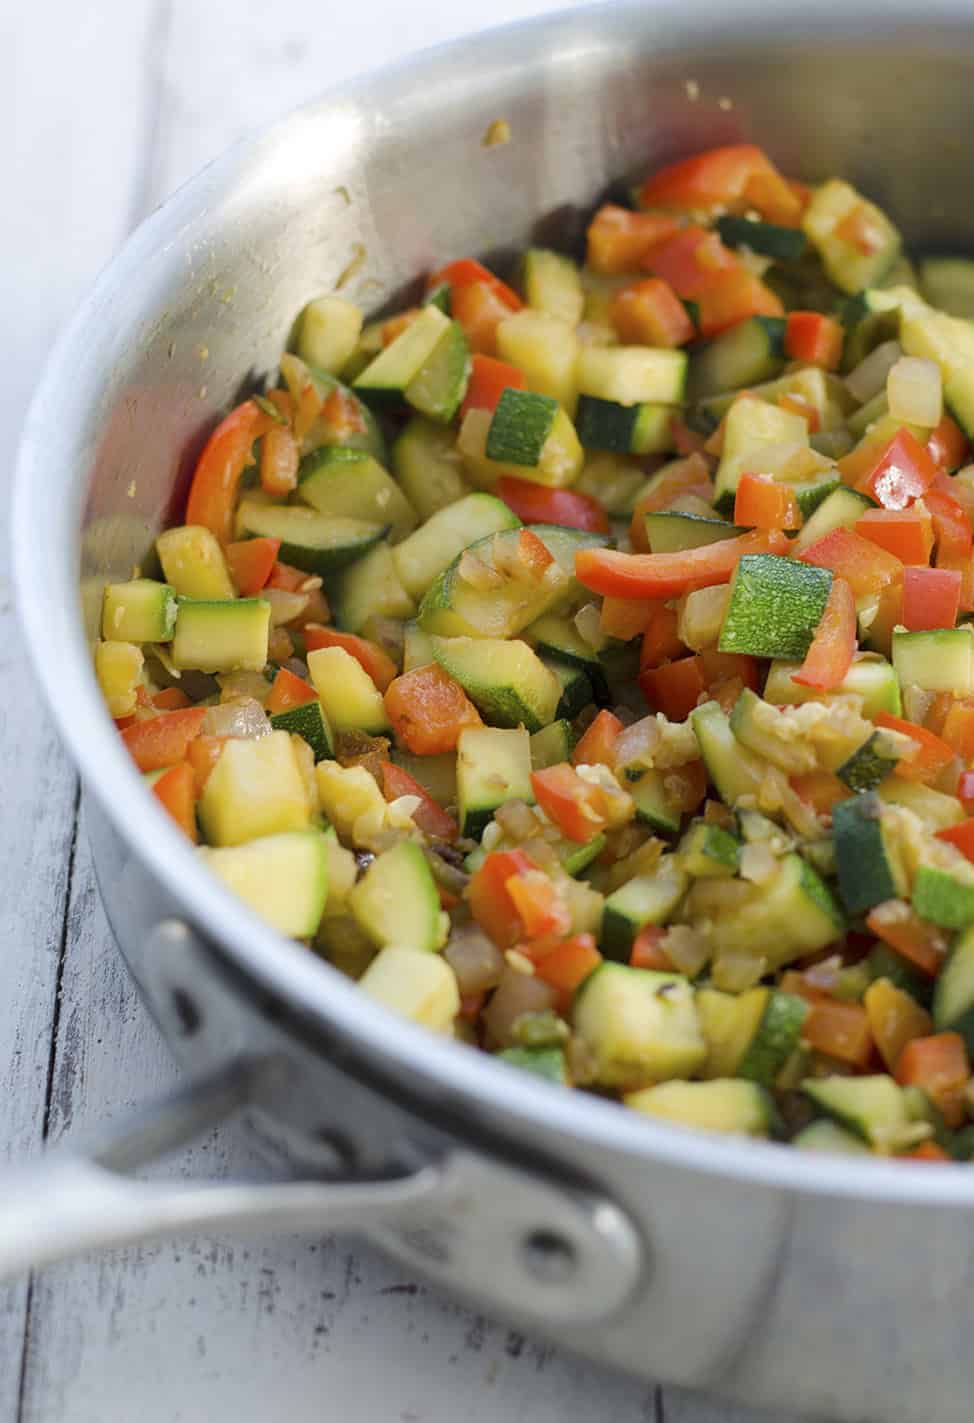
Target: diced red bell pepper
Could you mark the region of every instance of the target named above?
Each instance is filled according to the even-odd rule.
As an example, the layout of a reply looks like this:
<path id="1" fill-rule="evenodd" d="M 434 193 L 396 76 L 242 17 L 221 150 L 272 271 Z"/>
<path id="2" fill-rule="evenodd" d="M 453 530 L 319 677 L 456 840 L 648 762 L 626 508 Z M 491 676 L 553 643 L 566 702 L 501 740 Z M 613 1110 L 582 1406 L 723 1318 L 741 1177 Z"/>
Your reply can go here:
<path id="1" fill-rule="evenodd" d="M 893 555 L 907 565 L 925 565 L 929 562 L 934 540 L 932 519 L 924 503 L 919 500 L 908 508 L 900 510 L 877 508 L 868 510 L 856 521 L 855 532 Z"/>
<path id="2" fill-rule="evenodd" d="M 957 849 L 969 860 L 974 862 L 974 818 L 969 818 L 959 823 L 936 832 L 938 838 L 952 845 Z"/>
<path id="3" fill-rule="evenodd" d="M 859 480 L 856 487 L 886 509 L 903 509 L 925 493 L 935 481 L 938 467 L 929 453 L 908 429 L 900 429 L 881 450 L 870 471 Z"/>
<path id="4" fill-rule="evenodd" d="M 947 944 L 942 930 L 919 917 L 912 906 L 900 900 L 890 900 L 875 906 L 867 916 L 867 928 L 929 977 L 937 976 L 944 963 Z"/>
<path id="5" fill-rule="evenodd" d="M 232 578 L 241 596 L 248 597 L 259 593 L 267 583 L 275 564 L 280 546 L 280 540 L 261 537 L 226 544 L 225 553 Z"/>
<path id="6" fill-rule="evenodd" d="M 195 785 L 193 768 L 188 761 L 182 761 L 163 773 L 152 786 L 153 792 L 175 822 L 194 844 L 199 840 L 195 812 Z"/>
<path id="7" fill-rule="evenodd" d="M 623 641 L 629 641 L 643 634 L 654 611 L 655 603 L 651 601 L 640 601 L 615 598 L 608 596 L 603 599 L 600 617 L 600 628 L 605 635 Z"/>
<path id="8" fill-rule="evenodd" d="M 679 231 L 680 222 L 670 215 L 645 212 L 636 212 L 611 204 L 607 204 L 599 209 L 589 226 L 587 236 L 587 265 L 594 271 L 603 275 L 619 275 L 639 270 L 641 259 L 650 247 Z"/>
<path id="9" fill-rule="evenodd" d="M 719 147 L 666 166 L 646 180 L 639 192 L 640 206 L 670 208 L 692 212 L 720 209 L 741 209 L 752 206 L 758 209 L 766 220 L 776 223 L 797 221 L 801 212 L 800 200 L 763 151 L 754 145 L 740 144 Z"/>
<path id="10" fill-rule="evenodd" d="M 823 614 L 801 667 L 792 677 L 796 683 L 822 691 L 829 691 L 842 684 L 849 671 L 856 648 L 857 617 L 855 601 L 850 585 L 841 577 L 834 577 Z"/>
<path id="11" fill-rule="evenodd" d="M 123 741 L 141 771 L 146 772 L 164 768 L 186 759 L 188 744 L 198 735 L 207 711 L 206 707 L 192 707 L 168 712 L 135 722 L 121 732 Z"/>
<path id="12" fill-rule="evenodd" d="M 288 495 L 296 486 L 300 454 L 298 444 L 290 427 L 283 424 L 272 424 L 262 438 L 260 465 L 260 486 L 268 493 L 274 496 Z"/>
<path id="13" fill-rule="evenodd" d="M 218 760 L 229 737 L 205 735 L 201 734 L 189 742 L 187 753 L 188 760 L 193 770 L 195 791 L 197 798 L 201 795 L 208 779 Z"/>
<path id="14" fill-rule="evenodd" d="M 695 334 L 695 328 L 683 303 L 666 282 L 659 277 L 651 277 L 625 288 L 616 295 L 609 307 L 609 319 L 622 343 L 667 348 L 677 348 L 692 340 Z"/>
<path id="15" fill-rule="evenodd" d="M 586 843 L 601 833 L 608 822 L 608 807 L 606 795 L 603 789 L 584 780 L 570 764 L 566 762 L 531 773 L 531 781 L 537 802 L 545 813 L 558 827 L 567 838 L 579 843 Z"/>
<path id="16" fill-rule="evenodd" d="M 949 765 L 954 757 L 954 752 L 941 738 L 922 726 L 884 711 L 877 713 L 873 719 L 876 725 L 899 732 L 911 738 L 917 744 L 918 750 L 895 764 L 895 774 L 909 780 L 929 781 Z"/>
<path id="17" fill-rule="evenodd" d="M 467 888 L 466 895 L 473 917 L 499 948 L 513 947 L 522 935 L 522 920 L 507 888 L 512 877 L 537 872 L 537 866 L 523 850 L 515 849 L 489 853 L 478 870 L 473 875 Z"/>
<path id="18" fill-rule="evenodd" d="M 835 804 L 842 800 L 850 798 L 853 792 L 832 772 L 818 769 L 813 771 L 790 777 L 790 784 L 795 793 L 819 815 L 830 815 Z"/>
<path id="19" fill-rule="evenodd" d="M 714 336 L 752 316 L 780 317 L 784 315 L 784 307 L 778 296 L 753 273 L 742 267 L 736 271 L 721 275 L 715 282 L 699 293 L 696 299 L 699 310 L 698 326 L 701 335 L 705 337 Z"/>
<path id="20" fill-rule="evenodd" d="M 716 233 L 703 227 L 690 224 L 648 249 L 641 264 L 657 277 L 665 281 L 674 293 L 682 299 L 698 300 L 719 278 L 744 270 L 737 255 L 724 245 Z"/>
<path id="21" fill-rule="evenodd" d="M 379 691 L 384 693 L 396 677 L 396 667 L 389 655 L 375 642 L 356 635 L 340 632 L 332 628 L 308 623 L 303 631 L 307 652 L 324 648 L 339 647 L 349 653 L 372 679 Z"/>
<path id="22" fill-rule="evenodd" d="M 187 501 L 185 523 L 207 527 L 224 545 L 232 540 L 234 514 L 240 480 L 245 468 L 253 462 L 252 449 L 255 441 L 267 432 L 276 422 L 252 400 L 247 400 L 237 407 L 219 424 L 210 437 L 197 463 Z"/>
<path id="23" fill-rule="evenodd" d="M 966 1088 L 971 1075 L 971 1069 L 963 1036 L 956 1032 L 941 1032 L 924 1038 L 915 1038 L 905 1046 L 896 1065 L 895 1078 L 902 1086 L 919 1086 L 941 1113 L 947 1126 L 953 1128 L 960 1126 L 966 1118 Z"/>
<path id="24" fill-rule="evenodd" d="M 671 553 L 649 554 L 630 554 L 604 549 L 582 549 L 576 555 L 576 576 L 583 585 L 601 594 L 638 599 L 668 599 L 696 589 L 729 582 L 741 557 L 761 553 L 786 554 L 788 547 L 787 537 L 780 531 L 755 530 L 743 535 L 694 549 Z"/>
<path id="25" fill-rule="evenodd" d="M 898 1153 L 896 1159 L 910 1160 L 933 1163 L 952 1163 L 954 1158 L 935 1142 L 928 1140 L 908 1152 Z"/>
<path id="26" fill-rule="evenodd" d="M 471 351 L 492 356 L 496 355 L 497 344 L 496 335 L 499 324 L 511 315 L 512 309 L 505 299 L 490 285 L 479 281 L 453 289 L 451 300 L 452 315 L 462 327 Z"/>
<path id="27" fill-rule="evenodd" d="M 276 560 L 272 567 L 265 586 L 291 592 L 301 592 L 312 576 L 306 571 Z"/>
<path id="28" fill-rule="evenodd" d="M 311 684 L 285 667 L 279 667 L 264 708 L 269 715 L 275 715 L 317 700 L 317 693 Z"/>
<path id="29" fill-rule="evenodd" d="M 903 567 L 899 559 L 876 544 L 845 528 L 837 528 L 806 548 L 797 556 L 799 560 L 815 566 L 827 568 L 848 582 L 856 599 L 879 591 L 887 585 L 901 580 Z"/>
<path id="30" fill-rule="evenodd" d="M 409 750 L 418 755 L 431 755 L 455 750 L 460 733 L 467 727 L 476 727 L 482 725 L 478 712 L 461 687 L 438 665 L 428 665 L 413 669 L 396 678 L 387 688 L 384 699 L 386 711 L 398 737 Z"/>
<path id="31" fill-rule="evenodd" d="M 351 393 L 336 385 L 325 398 L 321 406 L 319 418 L 325 443 L 340 444 L 354 436 L 363 433 L 366 428 L 363 416 L 356 397 Z M 298 433 L 296 424 L 295 431 L 296 437 Z"/>
<path id="32" fill-rule="evenodd" d="M 458 292 L 471 285 L 486 286 L 511 311 L 519 310 L 524 305 L 516 292 L 477 260 L 467 258 L 453 261 L 432 274 L 427 281 L 427 290 L 431 291 L 445 283 L 451 287 L 451 298 L 455 300 Z M 454 306 L 453 313 L 456 317 L 456 310 Z"/>
<path id="33" fill-rule="evenodd" d="M 471 373 L 460 411 L 461 421 L 471 408 L 494 411 L 505 389 L 525 389 L 525 376 L 519 368 L 505 361 L 478 352 L 471 357 Z"/>
<path id="34" fill-rule="evenodd" d="M 161 711 L 179 710 L 192 705 L 190 698 L 180 688 L 170 687 L 160 690 L 151 697 L 151 705 Z"/>
<path id="35" fill-rule="evenodd" d="M 946 568 L 908 567 L 904 569 L 902 612 L 902 624 L 911 631 L 954 627 L 958 615 L 962 578 L 961 571 Z"/>
<path id="36" fill-rule="evenodd" d="M 706 689 L 706 682 L 701 657 L 694 655 L 668 663 L 656 668 L 648 668 L 639 673 L 639 684 L 651 708 L 662 712 L 670 721 L 683 721 L 700 701 Z"/>
<path id="37" fill-rule="evenodd" d="M 649 546 L 645 524 L 646 514 L 663 510 L 669 507 L 678 496 L 693 493 L 709 500 L 713 492 L 707 461 L 699 451 L 692 451 L 685 457 L 668 466 L 653 483 L 653 487 L 640 497 L 635 504 L 630 526 L 630 540 L 636 552 L 649 552 Z"/>
<path id="38" fill-rule="evenodd" d="M 943 739 L 967 765 L 974 764 L 974 699 L 966 699 L 955 700 L 951 698 L 951 703 L 947 711 L 940 733 Z"/>
<path id="39" fill-rule="evenodd" d="M 415 824 L 427 834 L 448 841 L 455 840 L 459 834 L 459 828 L 454 818 L 434 800 L 421 784 L 400 767 L 389 761 L 382 761 L 381 766 L 383 782 L 383 793 L 387 801 L 392 801 L 404 796 L 414 796 L 419 798 L 420 804 L 413 813 L 412 818 Z"/>
<path id="40" fill-rule="evenodd" d="M 603 961 L 591 934 L 583 933 L 566 939 L 538 961 L 535 971 L 537 977 L 557 990 L 559 996 L 557 1006 L 559 1011 L 566 1012 L 577 989 Z"/>
<path id="41" fill-rule="evenodd" d="M 941 487 L 930 488 L 924 497 L 924 502 L 932 517 L 936 546 L 934 562 L 937 568 L 954 569 L 961 573 L 960 610 L 965 611 L 974 610 L 974 567 L 972 556 L 974 541 L 970 516 L 958 499 Z"/>
<path id="42" fill-rule="evenodd" d="M 551 524 L 587 531 L 604 533 L 609 531 L 608 517 L 604 508 L 596 498 L 567 489 L 552 489 L 535 482 L 503 475 L 497 482 L 493 492 L 506 503 L 523 522 Z"/>
<path id="43" fill-rule="evenodd" d="M 662 925 L 648 925 L 636 935 L 631 948 L 629 963 L 632 967 L 656 971 L 673 972 L 673 964 L 661 946 L 667 931 Z"/>
<path id="44" fill-rule="evenodd" d="M 678 636 L 678 613 L 663 600 L 653 600 L 643 638 L 640 657 L 640 669 L 653 668 L 686 654 L 688 650 Z"/>
<path id="45" fill-rule="evenodd" d="M 519 915 L 523 930 L 523 936 L 531 941 L 552 936 L 561 937 L 567 934 L 571 926 L 570 915 L 558 895 L 556 887 L 550 877 L 537 867 L 527 872 L 512 874 L 505 882 L 505 888 Z"/>
<path id="46" fill-rule="evenodd" d="M 572 756 L 573 765 L 590 764 L 603 764 L 611 768 L 615 765 L 615 749 L 616 743 L 623 729 L 623 723 L 610 711 L 603 709 L 596 716 L 574 748 Z"/>
<path id="47" fill-rule="evenodd" d="M 938 466 L 948 474 L 964 465 L 970 452 L 970 446 L 967 438 L 960 426 L 945 411 L 939 423 L 932 431 L 927 442 L 926 449 Z"/>
<path id="48" fill-rule="evenodd" d="M 767 477 L 745 472 L 741 474 L 735 496 L 734 521 L 737 525 L 750 528 L 790 530 L 800 528 L 802 520 L 797 496 L 790 486 Z"/>
<path id="49" fill-rule="evenodd" d="M 835 370 L 840 363 L 844 340 L 844 331 L 841 323 L 834 318 L 815 311 L 799 311 L 788 312 L 785 339 L 785 354 L 792 360 L 822 367 L 827 370 Z"/>
<path id="50" fill-rule="evenodd" d="M 961 801 L 963 807 L 968 814 L 974 815 L 974 770 L 964 770 L 959 776 L 956 794 Z"/>
<path id="51" fill-rule="evenodd" d="M 840 1061 L 862 1068 L 868 1065 L 873 1050 L 873 1040 L 867 1013 L 861 1004 L 823 999 L 812 1001 L 801 1031 L 803 1041 L 814 1049 Z"/>

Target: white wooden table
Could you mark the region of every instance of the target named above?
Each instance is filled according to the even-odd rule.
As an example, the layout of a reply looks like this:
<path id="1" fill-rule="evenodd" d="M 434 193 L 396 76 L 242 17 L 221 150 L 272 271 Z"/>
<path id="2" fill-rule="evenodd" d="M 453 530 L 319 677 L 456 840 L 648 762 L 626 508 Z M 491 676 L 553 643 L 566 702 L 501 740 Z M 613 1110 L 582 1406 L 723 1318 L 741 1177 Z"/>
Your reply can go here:
<path id="1" fill-rule="evenodd" d="M 459 1409 L 470 1423 L 743 1423 L 753 1415 L 605 1374 L 471 1314 L 418 1285 L 373 1253 L 336 1240 L 203 1238 L 123 1251 L 50 1270 L 0 1293 L 0 1423 L 191 1423 L 340 1420 L 344 1423 L 455 1423 Z M 0 44 L 6 63 L 0 106 L 8 169 L 0 232 L 0 302 L 8 345 L 0 396 L 0 433 L 8 457 L 38 368 L 60 323 L 127 231 L 183 179 L 245 131 L 351 73 L 472 27 L 477 18 L 445 0 L 291 0 L 284 8 L 246 0 L 106 0 L 87 7 L 65 0 L 43 5 L 0 6 Z M 5 532 L 0 549 L 0 744 L 3 748 L 3 816 L 0 825 L 0 1159 L 22 1159 L 63 1135 L 163 1091 L 177 1075 L 116 956 L 93 883 L 76 778 L 59 749 L 27 676 L 12 613 Z M 188 1174 L 226 1174 L 248 1166 L 248 1145 L 228 1127 L 159 1169 Z M 565 0 L 492 0 L 493 22 L 554 8 Z"/>

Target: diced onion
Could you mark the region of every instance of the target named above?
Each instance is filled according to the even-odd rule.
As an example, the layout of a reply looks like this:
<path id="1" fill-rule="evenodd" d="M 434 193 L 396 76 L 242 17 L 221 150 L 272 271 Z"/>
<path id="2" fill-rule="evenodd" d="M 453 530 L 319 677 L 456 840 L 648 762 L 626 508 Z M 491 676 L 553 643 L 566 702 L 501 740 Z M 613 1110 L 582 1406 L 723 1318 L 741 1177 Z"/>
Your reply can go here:
<path id="1" fill-rule="evenodd" d="M 705 935 L 688 925 L 676 924 L 668 929 L 661 943 L 661 948 L 677 970 L 692 978 L 697 976 L 711 957 L 711 943 Z"/>
<path id="2" fill-rule="evenodd" d="M 467 549 L 462 553 L 458 567 L 458 574 L 462 581 L 478 591 L 489 592 L 495 590 L 504 584 L 504 577 L 498 570 Z"/>
<path id="3" fill-rule="evenodd" d="M 517 1020 L 525 1014 L 542 1012 L 555 1007 L 557 996 L 556 991 L 537 977 L 518 972 L 505 963 L 498 986 L 484 1014 L 484 1021 L 492 1042 L 501 1047 L 509 1046 L 516 1040 L 512 1030 Z"/>
<path id="4" fill-rule="evenodd" d="M 601 615 L 599 609 L 593 604 L 585 604 L 574 617 L 574 625 L 581 639 L 594 650 L 599 652 L 606 644 L 606 638 L 601 628 Z"/>
<path id="5" fill-rule="evenodd" d="M 739 871 L 742 879 L 758 885 L 766 884 L 774 877 L 778 868 L 778 859 L 767 842 L 745 845 L 740 854 Z"/>
<path id="6" fill-rule="evenodd" d="M 271 729 L 266 713 L 260 703 L 252 697 L 238 697 L 207 709 L 201 726 L 201 733 L 205 735 L 231 737 L 243 739 L 256 739 L 267 734 Z"/>
<path id="7" fill-rule="evenodd" d="M 270 693 L 271 685 L 261 672 L 247 671 L 239 671 L 217 675 L 217 681 L 220 687 L 220 699 L 223 703 L 244 698 L 252 699 L 264 705 Z"/>
<path id="8" fill-rule="evenodd" d="M 270 604 L 270 622 L 272 627 L 284 626 L 301 616 L 307 607 L 309 600 L 307 594 L 294 592 L 278 588 L 264 588 L 260 596 Z"/>
<path id="9" fill-rule="evenodd" d="M 653 763 L 653 755 L 661 740 L 661 731 L 655 715 L 649 715 L 637 721 L 623 730 L 616 742 L 615 749 L 616 766 L 620 769 L 630 766 L 649 768 Z"/>
<path id="10" fill-rule="evenodd" d="M 936 694 L 923 688 L 916 684 L 908 683 L 902 687 L 902 698 L 904 719 L 917 724 L 922 724 L 933 703 Z"/>
<path id="11" fill-rule="evenodd" d="M 694 652 L 714 647 L 720 634 L 730 596 L 730 584 L 725 584 L 695 590 L 687 594 L 679 603 L 677 637 Z"/>
<path id="12" fill-rule="evenodd" d="M 848 391 L 859 404 L 866 404 L 885 388 L 888 373 L 902 356 L 902 349 L 897 341 L 891 340 L 882 343 L 863 359 L 845 379 L 845 384 Z"/>
<path id="13" fill-rule="evenodd" d="M 510 800 L 499 807 L 495 813 L 495 818 L 507 837 L 517 844 L 537 834 L 539 829 L 539 824 L 534 812 L 526 803 L 520 800 Z"/>
<path id="14" fill-rule="evenodd" d="M 890 414 L 897 420 L 930 428 L 939 424 L 943 411 L 943 396 L 941 372 L 937 363 L 926 358 L 903 356 L 893 366 L 888 373 L 886 385 Z"/>
<path id="15" fill-rule="evenodd" d="M 723 953 L 715 960 L 711 973 L 714 986 L 723 991 L 734 993 L 741 993 L 758 984 L 769 968 L 765 956 L 758 956 L 738 951 L 733 953 Z"/>
<path id="16" fill-rule="evenodd" d="M 465 996 L 495 988 L 500 981 L 504 968 L 504 958 L 501 952 L 476 924 L 468 924 L 454 928 L 444 950 L 444 957 L 455 973 L 460 993 Z"/>

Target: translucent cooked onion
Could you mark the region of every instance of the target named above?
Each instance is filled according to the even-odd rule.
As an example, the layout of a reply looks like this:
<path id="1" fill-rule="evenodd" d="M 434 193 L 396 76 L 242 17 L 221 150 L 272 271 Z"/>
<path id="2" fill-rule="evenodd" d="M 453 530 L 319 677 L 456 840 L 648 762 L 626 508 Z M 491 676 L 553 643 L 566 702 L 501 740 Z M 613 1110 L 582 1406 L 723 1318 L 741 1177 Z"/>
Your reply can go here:
<path id="1" fill-rule="evenodd" d="M 271 685 L 261 672 L 247 671 L 241 671 L 217 675 L 217 681 L 220 687 L 220 699 L 222 703 L 243 698 L 253 699 L 263 706 L 271 690 Z"/>
<path id="2" fill-rule="evenodd" d="M 734 993 L 741 993 L 758 984 L 768 969 L 767 959 L 763 956 L 758 956 L 740 952 L 721 954 L 714 962 L 711 975 L 714 986 L 723 991 Z"/>
<path id="3" fill-rule="evenodd" d="M 889 372 L 903 354 L 902 349 L 897 341 L 891 340 L 882 343 L 863 359 L 845 379 L 845 384 L 848 391 L 859 404 L 865 404 L 881 392 L 885 387 Z"/>
<path id="4" fill-rule="evenodd" d="M 661 731 L 655 715 L 649 715 L 635 722 L 623 730 L 616 743 L 615 750 L 616 764 L 620 769 L 629 766 L 636 766 L 648 768 L 653 764 L 653 755 L 661 740 Z"/>
<path id="5" fill-rule="evenodd" d="M 933 703 L 936 694 L 920 687 L 915 684 L 905 684 L 902 689 L 903 714 L 906 719 L 920 725 L 924 720 Z"/>
<path id="6" fill-rule="evenodd" d="M 886 387 L 890 413 L 896 420 L 931 428 L 939 424 L 943 411 L 943 393 L 941 372 L 936 362 L 922 357 L 903 356 L 893 366 L 887 375 Z"/>
<path id="7" fill-rule="evenodd" d="M 243 739 L 256 739 L 269 733 L 271 727 L 265 711 L 259 702 L 251 697 L 238 697 L 208 708 L 201 725 L 201 733 L 205 735 L 231 737 Z"/>
<path id="8" fill-rule="evenodd" d="M 579 635 L 585 643 L 596 651 L 601 650 L 606 644 L 606 638 L 601 627 L 601 615 L 599 609 L 593 604 L 587 604 L 579 610 L 574 619 L 574 625 Z"/>
<path id="9" fill-rule="evenodd" d="M 309 600 L 307 594 L 290 591 L 278 588 L 265 588 L 261 593 L 261 597 L 269 603 L 271 608 L 270 621 L 272 627 L 279 627 L 289 624 L 301 616 L 307 608 Z"/>
<path id="10" fill-rule="evenodd" d="M 778 858 L 767 843 L 747 844 L 741 851 L 739 861 L 739 870 L 741 878 L 753 884 L 760 885 L 768 883 L 776 874 L 778 867 Z"/>
<path id="11" fill-rule="evenodd" d="M 460 994 L 465 996 L 493 989 L 500 983 L 505 967 L 504 957 L 501 952 L 478 926 L 473 923 L 454 927 L 444 951 L 444 957 L 455 973 Z"/>
<path id="12" fill-rule="evenodd" d="M 518 1019 L 529 1013 L 538 1013 L 554 1008 L 557 998 L 556 991 L 537 977 L 518 972 L 505 964 L 498 987 L 484 1014 L 484 1021 L 492 1043 L 500 1047 L 511 1046 L 515 1040 L 513 1028 Z"/>
<path id="13" fill-rule="evenodd" d="M 730 584 L 693 590 L 682 598 L 679 605 L 677 635 L 692 651 L 698 652 L 716 646 L 721 630 L 730 596 Z"/>
<path id="14" fill-rule="evenodd" d="M 838 984 L 843 966 L 842 958 L 837 953 L 811 966 L 804 971 L 803 978 L 809 986 L 827 993 L 832 992 Z"/>
<path id="15" fill-rule="evenodd" d="M 507 837 L 516 843 L 520 843 L 539 833 L 539 822 L 533 811 L 525 802 L 518 800 L 511 800 L 499 807 L 495 813 L 495 819 Z"/>
<path id="16" fill-rule="evenodd" d="M 692 978 L 697 976 L 709 960 L 712 948 L 710 939 L 698 930 L 686 925 L 677 925 L 670 926 L 661 943 L 661 947 L 676 969 Z"/>
<path id="17" fill-rule="evenodd" d="M 490 592 L 502 586 L 505 580 L 500 572 L 468 549 L 461 554 L 457 572 L 462 581 L 478 591 Z"/>

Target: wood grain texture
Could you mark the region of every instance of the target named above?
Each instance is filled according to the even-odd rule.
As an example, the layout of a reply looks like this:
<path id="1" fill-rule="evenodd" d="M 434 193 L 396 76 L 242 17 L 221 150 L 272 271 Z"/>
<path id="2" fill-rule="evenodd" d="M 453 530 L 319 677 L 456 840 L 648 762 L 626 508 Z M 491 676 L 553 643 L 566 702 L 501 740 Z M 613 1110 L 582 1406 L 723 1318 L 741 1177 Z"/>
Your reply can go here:
<path id="1" fill-rule="evenodd" d="M 255 1423 L 287 1418 L 290 1423 L 454 1423 L 459 1414 L 475 1423 L 660 1423 L 697 1423 L 747 1423 L 753 1415 L 603 1373 L 460 1308 L 408 1278 L 372 1250 L 333 1240 L 199 1238 L 114 1252 L 45 1272 L 34 1281 L 26 1335 L 24 1285 L 0 1298 L 0 1423 Z M 0 427 L 11 441 L 39 361 L 69 307 L 135 219 L 239 135 L 350 74 L 468 29 L 475 17 L 443 0 L 366 0 L 353 7 L 298 0 L 276 13 L 251 0 L 110 0 L 83 13 L 65 1 L 42 13 L 22 7 L 2 27 L 14 82 L 0 96 L 14 141 L 15 180 L 30 198 L 6 215 L 0 276 L 5 314 L 14 318 L 18 356 L 0 388 Z M 75 780 L 28 697 L 17 696 L 0 711 L 7 767 L 0 920 L 7 965 L 0 1002 L 0 1147 L 18 1156 L 148 1098 L 173 1084 L 175 1071 L 126 974 L 103 919 L 83 833 L 73 859 Z M 249 1141 L 230 1124 L 155 1169 L 161 1174 L 194 1177 L 260 1173 L 261 1164 Z M 4 584 L 0 644 L 6 686 L 21 687 L 22 665 L 11 631 Z M 564 0 L 494 0 L 492 23 L 560 7 Z M 79 104 L 78 74 L 96 77 Z"/>

